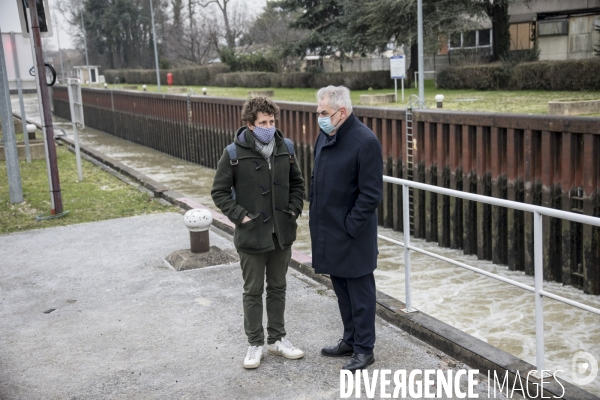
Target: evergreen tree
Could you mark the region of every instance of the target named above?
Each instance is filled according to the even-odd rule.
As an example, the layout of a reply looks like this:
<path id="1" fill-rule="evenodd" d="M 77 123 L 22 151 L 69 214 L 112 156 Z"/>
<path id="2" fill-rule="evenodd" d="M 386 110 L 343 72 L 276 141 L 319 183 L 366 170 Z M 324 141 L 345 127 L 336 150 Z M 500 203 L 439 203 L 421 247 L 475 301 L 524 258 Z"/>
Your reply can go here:
<path id="1" fill-rule="evenodd" d="M 510 50 L 510 41 L 511 41 L 509 20 L 508 7 L 511 0 L 495 0 L 485 4 L 485 11 L 492 23 L 492 30 L 493 34 L 492 39 L 492 61 L 497 61 L 508 57 Z"/>
<path id="2" fill-rule="evenodd" d="M 321 55 L 329 55 L 338 52 L 345 54 L 352 52 L 361 54 L 384 50 L 388 43 L 409 45 L 411 49 L 411 69 L 416 69 L 417 47 L 417 0 L 281 0 L 277 4 L 285 10 L 301 12 L 290 26 L 306 29 L 311 32 L 302 40 L 295 43 L 290 52 L 302 56 L 310 52 Z M 510 39 L 508 7 L 511 2 L 528 0 L 423 0 L 423 10 L 424 36 L 429 46 L 437 49 L 439 36 L 476 29 L 478 25 L 477 20 L 487 16 L 492 23 L 494 59 L 499 59 L 507 56 L 510 49 Z"/>
<path id="3" fill-rule="evenodd" d="M 346 54 L 353 49 L 353 44 L 346 40 L 342 34 L 346 29 L 344 15 L 348 10 L 344 6 L 344 0 L 282 0 L 275 3 L 276 6 L 287 12 L 294 12 L 297 16 L 290 26 L 295 29 L 305 30 L 309 33 L 299 40 L 288 44 L 285 48 L 284 54 L 303 57 L 310 53 L 322 56 L 332 55 L 340 61 L 340 69 L 342 69 L 342 63 L 347 58 Z"/>
<path id="4" fill-rule="evenodd" d="M 82 8 L 80 0 L 64 0 L 58 3 L 58 7 L 71 25 L 77 28 L 78 34 L 81 40 L 79 45 L 83 45 L 83 31 L 86 35 L 90 63 L 97 64 L 110 68 L 150 68 L 154 67 L 153 41 L 149 0 L 83 0 L 83 12 L 84 30 L 81 25 L 81 12 Z M 160 27 L 165 18 L 163 0 L 153 0 L 157 35 L 161 33 Z M 160 52 L 160 37 L 159 39 L 159 54 Z"/>

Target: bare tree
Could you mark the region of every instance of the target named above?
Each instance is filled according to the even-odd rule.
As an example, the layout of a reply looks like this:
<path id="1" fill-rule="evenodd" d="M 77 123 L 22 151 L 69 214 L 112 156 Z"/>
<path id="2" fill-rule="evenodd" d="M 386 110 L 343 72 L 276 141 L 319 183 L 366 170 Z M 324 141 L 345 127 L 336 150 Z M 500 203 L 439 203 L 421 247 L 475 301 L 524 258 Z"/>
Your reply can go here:
<path id="1" fill-rule="evenodd" d="M 206 64 L 210 59 L 216 57 L 215 43 L 218 43 L 219 24 L 213 16 L 198 13 L 198 2 L 195 0 L 170 0 L 170 9 L 166 12 L 171 22 L 168 24 L 165 50 L 168 60 L 175 66 L 179 66 Z"/>
<path id="2" fill-rule="evenodd" d="M 245 30 L 244 26 L 247 21 L 245 17 L 246 13 L 242 12 L 240 3 L 234 9 L 234 0 L 202 0 L 198 3 L 201 7 L 206 8 L 214 4 L 217 6 L 221 14 L 222 31 L 219 36 L 220 36 L 225 40 L 227 48 L 232 49 L 236 46 L 236 40 L 240 38 Z M 219 51 L 218 41 L 215 45 Z"/>

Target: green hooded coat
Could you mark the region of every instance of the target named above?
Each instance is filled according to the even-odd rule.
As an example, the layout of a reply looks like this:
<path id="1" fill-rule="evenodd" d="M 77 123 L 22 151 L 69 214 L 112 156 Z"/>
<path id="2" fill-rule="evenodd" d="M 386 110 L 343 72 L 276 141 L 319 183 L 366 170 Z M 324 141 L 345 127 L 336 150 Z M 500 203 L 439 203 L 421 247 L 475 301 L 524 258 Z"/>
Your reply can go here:
<path id="1" fill-rule="evenodd" d="M 255 138 L 246 127 L 242 127 L 235 133 L 235 140 L 238 164 L 231 166 L 229 154 L 225 149 L 218 163 L 211 193 L 215 205 L 235 224 L 234 243 L 238 251 L 249 253 L 260 253 L 275 250 L 272 233 L 275 233 L 281 248 L 289 248 L 296 239 L 297 218 L 303 210 L 304 184 L 302 173 L 297 162 L 291 163 L 291 158 L 281 132 L 277 130 L 275 134 L 276 143 L 269 163 L 255 148 Z M 252 221 L 240 224 L 246 215 Z M 235 191 L 235 199 L 232 194 L 232 186 Z"/>

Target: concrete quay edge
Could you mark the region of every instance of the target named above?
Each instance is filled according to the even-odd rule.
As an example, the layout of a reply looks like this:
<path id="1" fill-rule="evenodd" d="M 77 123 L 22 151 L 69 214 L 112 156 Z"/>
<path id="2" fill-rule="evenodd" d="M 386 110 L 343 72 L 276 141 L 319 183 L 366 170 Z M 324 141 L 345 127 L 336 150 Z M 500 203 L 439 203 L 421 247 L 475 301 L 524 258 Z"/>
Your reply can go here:
<path id="1" fill-rule="evenodd" d="M 469 366 L 480 370 L 484 374 L 496 372 L 501 382 L 507 371 L 509 386 L 512 387 L 518 373 L 524 382 L 528 372 L 535 370 L 535 366 L 430 316 L 422 312 L 406 313 L 402 310 L 406 308 L 404 303 L 382 292 L 377 289 L 377 314 L 386 321 Z M 177 192 L 116 160 L 88 147 L 81 145 L 80 152 L 134 181 L 153 193 L 155 197 L 164 199 L 168 202 L 185 210 L 196 208 L 211 210 L 213 216 L 213 226 L 229 234 L 233 234 L 235 226 L 227 217 Z M 539 395 L 531 398 L 562 398 L 568 400 L 600 400 L 600 398 L 564 380 L 557 378 L 564 387 L 564 396 L 558 397 L 563 393 L 563 389 L 554 379 L 544 381 L 544 389 Z M 291 267 L 308 277 L 332 289 L 331 281 L 327 275 L 316 274 L 311 265 L 312 258 L 300 251 L 292 250 Z M 539 381 L 533 378 L 527 381 L 530 393 L 539 393 Z M 74 141 L 67 137 L 57 137 L 58 141 L 62 142 L 74 152 Z M 41 129 L 38 123 L 28 121 L 28 123 L 34 123 Z"/>

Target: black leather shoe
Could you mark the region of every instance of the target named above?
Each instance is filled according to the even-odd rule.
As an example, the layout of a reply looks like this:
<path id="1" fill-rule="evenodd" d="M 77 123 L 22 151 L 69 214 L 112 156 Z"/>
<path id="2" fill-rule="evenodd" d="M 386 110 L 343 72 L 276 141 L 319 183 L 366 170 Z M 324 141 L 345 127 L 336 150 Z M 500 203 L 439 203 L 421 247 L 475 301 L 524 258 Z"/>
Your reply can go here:
<path id="1" fill-rule="evenodd" d="M 321 353 L 322 355 L 332 357 L 336 357 L 351 356 L 353 353 L 353 348 L 347 344 L 341 339 L 340 339 L 337 345 L 322 348 Z"/>
<path id="2" fill-rule="evenodd" d="M 353 354 L 351 358 L 342 368 L 344 370 L 348 370 L 352 372 L 359 370 L 366 369 L 370 365 L 374 363 L 375 359 L 373 354 Z"/>

